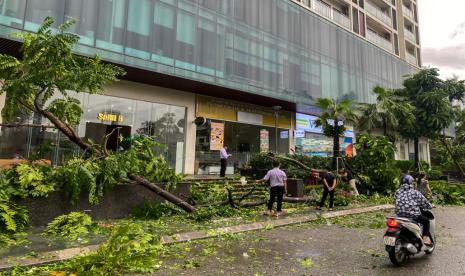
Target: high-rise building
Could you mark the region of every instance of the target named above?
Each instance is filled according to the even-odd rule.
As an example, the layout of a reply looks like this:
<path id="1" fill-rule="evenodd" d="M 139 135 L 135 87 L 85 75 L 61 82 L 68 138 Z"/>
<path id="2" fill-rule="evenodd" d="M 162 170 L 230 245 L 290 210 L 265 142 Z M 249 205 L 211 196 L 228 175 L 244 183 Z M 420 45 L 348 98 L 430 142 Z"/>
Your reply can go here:
<path id="1" fill-rule="evenodd" d="M 98 54 L 103 60 L 121 65 L 128 72 L 123 80 L 107 88 L 103 95 L 80 94 L 76 96 L 81 102 L 84 112 L 77 130 L 80 135 L 97 142 L 118 125 L 121 136 L 150 135 L 166 146 L 160 151 L 177 171 L 189 174 L 213 174 L 219 171 L 219 148 L 226 143 L 233 155 L 226 173 L 232 173 L 249 160 L 255 152 L 276 151 L 283 153 L 294 151 L 310 155 L 326 155 L 331 152 L 331 140 L 322 135 L 321 129 L 314 127 L 313 121 L 320 111 L 312 105 L 318 97 L 349 98 L 359 102 L 373 102 L 372 88 L 376 85 L 395 88 L 401 85 L 403 76 L 416 71 L 421 63 L 419 44 L 416 1 L 408 0 L 301 0 L 57 0 L 2 0 L 0 4 L 0 52 L 17 54 L 20 44 L 9 36 L 10 32 L 26 31 L 35 32 L 45 16 L 52 16 L 56 21 L 55 27 L 72 17 L 79 20 L 70 30 L 81 37 L 75 49 L 76 54 L 91 56 Z M 28 157 L 42 144 L 52 139 L 55 145 L 44 157 L 58 164 L 77 150 L 52 128 L 22 128 L 2 129 L 0 139 L 0 158 L 11 158 L 16 155 Z M 342 141 L 346 154 L 350 154 L 354 131 L 348 130 Z M 47 125 L 47 121 L 37 116 L 26 118 L 19 116 L 17 121 Z M 399 158 L 408 159 L 410 152 L 408 145 L 399 145 Z M 110 139 L 109 148 L 115 150 L 122 149 L 117 138 Z M 428 160 L 427 143 L 421 143 L 422 158 Z M 0 99 L 0 109 L 4 101 L 4 94 Z"/>
<path id="2" fill-rule="evenodd" d="M 421 57 L 418 20 L 417 5 L 416 0 L 355 0 L 351 1 L 339 0 L 294 0 L 300 5 L 320 15 L 356 35 L 365 39 L 383 49 L 415 66 L 421 66 Z"/>

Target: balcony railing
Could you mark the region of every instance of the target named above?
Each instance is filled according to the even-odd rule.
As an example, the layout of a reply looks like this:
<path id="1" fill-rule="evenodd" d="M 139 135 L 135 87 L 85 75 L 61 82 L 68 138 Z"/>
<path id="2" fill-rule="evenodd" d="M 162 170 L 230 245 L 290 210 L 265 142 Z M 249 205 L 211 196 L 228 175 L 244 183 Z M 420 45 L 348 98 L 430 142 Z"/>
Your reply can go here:
<path id="1" fill-rule="evenodd" d="M 390 16 L 383 11 L 377 6 L 369 1 L 366 1 L 365 4 L 365 10 L 370 14 L 389 26 L 392 26 L 392 20 Z"/>
<path id="2" fill-rule="evenodd" d="M 393 46 L 392 42 L 381 36 L 375 32 L 371 31 L 372 30 L 367 29 L 366 38 L 373 43 L 389 51 L 389 52 L 393 52 Z"/>
<path id="3" fill-rule="evenodd" d="M 351 21 L 349 17 L 335 10 L 333 10 L 333 20 L 337 23 L 345 27 L 346 28 L 350 29 L 351 27 Z"/>
<path id="4" fill-rule="evenodd" d="M 415 34 L 410 31 L 407 29 L 405 29 L 404 34 L 405 38 L 415 44 L 416 44 L 416 38 Z"/>
<path id="5" fill-rule="evenodd" d="M 417 66 L 418 64 L 416 56 L 408 52 L 406 52 L 406 58 L 407 62 L 411 63 L 412 64 Z"/>
<path id="6" fill-rule="evenodd" d="M 414 20 L 414 18 L 413 11 L 408 7 L 404 5 L 403 8 L 403 14 L 408 18 L 412 20 Z"/>
<path id="7" fill-rule="evenodd" d="M 332 18 L 331 15 L 332 14 L 331 7 L 328 5 L 318 0 L 317 0 L 315 1 L 314 2 L 314 8 L 317 12 L 323 16 L 324 16 L 330 19 Z"/>
<path id="8" fill-rule="evenodd" d="M 338 24 L 348 29 L 351 29 L 351 19 L 347 16 L 340 12 L 334 9 L 332 9 L 330 5 L 326 4 L 321 1 L 317 0 L 312 1 L 313 5 L 312 6 L 315 11 L 319 14 L 329 19 L 331 19 Z"/>

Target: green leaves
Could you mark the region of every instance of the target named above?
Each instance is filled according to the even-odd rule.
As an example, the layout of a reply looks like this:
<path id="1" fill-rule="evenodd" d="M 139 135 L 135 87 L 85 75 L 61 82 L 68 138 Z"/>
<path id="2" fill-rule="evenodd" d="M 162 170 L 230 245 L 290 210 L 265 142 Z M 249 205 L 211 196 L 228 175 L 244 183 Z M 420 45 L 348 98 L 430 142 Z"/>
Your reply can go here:
<path id="1" fill-rule="evenodd" d="M 72 98 L 66 99 L 57 99 L 52 101 L 47 109 L 59 119 L 69 125 L 74 126 L 78 125 L 82 114 L 82 109 L 81 109 L 79 100 Z"/>
<path id="2" fill-rule="evenodd" d="M 44 234 L 48 236 L 59 236 L 69 240 L 76 240 L 84 237 L 88 234 L 97 230 L 98 226 L 92 219 L 89 215 L 81 212 L 71 212 L 71 213 L 57 217 L 51 222 L 48 224 Z"/>
<path id="3" fill-rule="evenodd" d="M 25 198 L 30 196 L 35 197 L 45 197 L 51 192 L 55 190 L 55 186 L 53 182 L 49 181 L 47 178 L 48 173 L 50 172 L 50 168 L 46 166 L 34 164 L 26 163 L 21 163 L 13 167 L 8 173 L 7 176 L 12 189 L 11 194 L 23 198 Z"/>

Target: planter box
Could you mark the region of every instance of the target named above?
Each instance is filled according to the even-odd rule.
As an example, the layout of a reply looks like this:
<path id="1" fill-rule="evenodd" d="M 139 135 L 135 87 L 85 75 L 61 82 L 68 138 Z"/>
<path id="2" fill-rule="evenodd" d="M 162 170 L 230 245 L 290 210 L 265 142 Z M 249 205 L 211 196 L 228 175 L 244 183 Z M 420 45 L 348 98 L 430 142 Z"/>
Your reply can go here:
<path id="1" fill-rule="evenodd" d="M 290 197 L 299 197 L 299 198 L 304 196 L 304 184 L 302 179 L 288 179 L 287 182 L 287 195 Z"/>
<path id="2" fill-rule="evenodd" d="M 47 198 L 30 198 L 17 201 L 28 209 L 32 225 L 35 226 L 42 226 L 46 225 L 57 216 L 74 211 L 79 211 L 87 213 L 94 219 L 100 220 L 103 219 L 112 219 L 121 218 L 129 216 L 134 208 L 141 205 L 146 200 L 153 202 L 163 202 L 164 200 L 148 189 L 140 185 L 128 185 L 124 184 L 116 186 L 113 190 L 107 192 L 97 205 L 89 205 L 87 193 L 82 193 L 75 205 L 72 205 L 63 191 L 58 191 L 50 193 Z M 182 195 L 190 196 L 190 184 L 184 183 L 177 183 L 174 194 L 178 195 Z"/>

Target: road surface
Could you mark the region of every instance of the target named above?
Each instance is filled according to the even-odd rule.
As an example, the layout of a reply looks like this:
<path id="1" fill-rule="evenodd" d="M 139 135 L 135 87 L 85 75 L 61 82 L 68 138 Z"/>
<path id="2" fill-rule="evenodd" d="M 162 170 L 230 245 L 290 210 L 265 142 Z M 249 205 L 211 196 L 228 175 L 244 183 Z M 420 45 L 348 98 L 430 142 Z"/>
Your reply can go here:
<path id="1" fill-rule="evenodd" d="M 365 225 L 359 228 L 351 228 L 345 227 L 340 224 L 317 224 L 313 223 L 229 236 L 197 242 L 176 245 L 163 261 L 162 269 L 155 275 L 250 275 L 254 276 L 267 275 L 424 275 L 465 275 L 465 208 L 457 207 L 442 207 L 436 209 L 438 245 L 433 255 L 429 256 L 420 255 L 409 260 L 404 267 L 395 267 L 390 263 L 381 240 L 386 228 L 382 227 L 371 229 Z M 379 213 L 378 218 L 386 214 Z"/>

